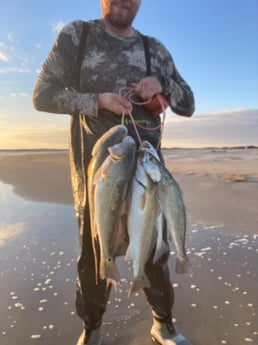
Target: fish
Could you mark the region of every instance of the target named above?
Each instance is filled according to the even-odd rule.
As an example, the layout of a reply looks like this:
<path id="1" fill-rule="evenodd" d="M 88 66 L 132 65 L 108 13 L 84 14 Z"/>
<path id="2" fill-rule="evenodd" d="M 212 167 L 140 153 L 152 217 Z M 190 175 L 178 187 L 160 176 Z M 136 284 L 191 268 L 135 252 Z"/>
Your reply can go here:
<path id="1" fill-rule="evenodd" d="M 149 153 L 146 158 L 142 160 L 142 163 L 146 172 L 150 177 L 153 182 L 159 182 L 161 178 L 161 175 L 159 170 L 155 164 L 152 165 L 153 157 L 159 161 L 161 161 L 157 151 L 154 147 L 149 141 L 145 140 L 140 146 L 138 152 L 145 151 L 143 152 Z M 166 252 L 168 248 L 168 246 L 164 240 L 163 236 L 164 216 L 162 212 L 158 212 L 155 224 L 156 228 L 157 237 L 155 254 L 153 260 L 155 264 L 162 255 L 162 254 Z"/>
<path id="2" fill-rule="evenodd" d="M 174 177 L 160 160 L 153 156 L 153 162 L 159 170 L 161 175 L 161 178 L 158 184 L 157 192 L 161 208 L 167 223 L 168 228 L 170 232 L 170 235 L 173 240 L 176 250 L 176 273 L 191 273 L 192 271 L 191 265 L 185 249 L 185 244 L 188 226 L 186 209 L 181 189 Z"/>
<path id="3" fill-rule="evenodd" d="M 108 148 L 120 142 L 128 135 L 128 131 L 126 126 L 122 125 L 117 125 L 112 127 L 107 131 L 98 139 L 93 148 L 92 153 L 92 157 L 89 164 L 87 172 L 87 186 L 88 198 L 90 217 L 90 222 L 92 231 L 94 231 L 95 218 L 94 205 L 94 190 L 95 188 L 93 183 L 95 175 L 101 165 L 109 154 Z M 95 242 L 96 238 L 95 233 L 92 236 L 92 242 L 95 259 L 97 256 L 97 243 Z M 98 272 L 97 262 L 95 264 L 96 278 L 97 280 Z"/>
<path id="4" fill-rule="evenodd" d="M 100 248 L 100 260 L 99 275 L 100 279 L 106 279 L 108 285 L 111 284 L 116 288 L 120 278 L 116 265 L 114 256 L 111 249 L 118 226 L 119 226 L 120 216 L 127 193 L 129 184 L 135 171 L 136 159 L 136 143 L 132 137 L 126 136 L 121 142 L 108 148 L 109 154 L 95 174 L 93 183 L 94 187 L 94 234 L 97 238 Z"/>
<path id="5" fill-rule="evenodd" d="M 151 163 L 152 155 L 141 145 L 137 153 L 137 157 L 136 170 L 130 188 L 128 207 L 128 222 L 129 244 L 125 257 L 125 260 L 133 260 L 133 282 L 128 292 L 128 297 L 139 289 L 145 287 L 150 287 L 150 283 L 148 278 L 145 273 L 145 266 L 153 251 L 156 245 L 157 231 L 162 231 L 162 225 L 160 228 L 160 210 L 159 203 L 157 199 L 157 184 L 160 176 L 158 168 Z M 146 168 L 151 173 L 156 182 L 153 182 L 152 180 L 146 172 Z M 146 165 L 142 165 L 144 161 Z"/>
<path id="6" fill-rule="evenodd" d="M 90 163 L 88 167 L 87 175 L 88 181 L 88 199 L 90 211 L 91 226 L 93 227 L 94 223 L 94 209 L 93 204 L 94 206 L 93 200 L 94 188 L 93 183 L 94 177 L 97 171 L 106 158 L 109 154 L 108 148 L 120 142 L 128 135 L 128 131 L 126 126 L 122 125 L 117 125 L 112 127 L 101 136 L 97 141 L 94 146 L 92 150 L 92 157 Z"/>

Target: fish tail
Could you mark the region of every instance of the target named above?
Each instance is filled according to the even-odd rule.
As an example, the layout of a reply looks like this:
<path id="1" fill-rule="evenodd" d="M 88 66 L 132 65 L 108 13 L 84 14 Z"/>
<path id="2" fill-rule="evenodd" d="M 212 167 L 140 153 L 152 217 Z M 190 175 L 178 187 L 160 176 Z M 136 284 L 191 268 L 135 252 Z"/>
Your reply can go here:
<path id="1" fill-rule="evenodd" d="M 182 259 L 177 258 L 176 261 L 176 273 L 180 274 L 193 273 L 193 271 L 189 260 L 187 256 L 186 258 Z"/>
<path id="2" fill-rule="evenodd" d="M 136 292 L 140 289 L 145 287 L 150 288 L 150 284 L 149 280 L 145 274 L 141 279 L 138 279 L 134 280 L 134 281 L 129 289 L 128 293 L 128 297 L 130 297 L 131 294 Z"/>

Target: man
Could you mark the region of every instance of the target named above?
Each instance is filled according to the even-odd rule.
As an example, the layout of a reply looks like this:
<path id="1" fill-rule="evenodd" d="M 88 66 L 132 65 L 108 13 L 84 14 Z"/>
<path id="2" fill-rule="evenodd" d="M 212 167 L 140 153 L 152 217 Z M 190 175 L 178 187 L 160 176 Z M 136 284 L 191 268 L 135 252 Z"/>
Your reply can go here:
<path id="1" fill-rule="evenodd" d="M 176 70 L 174 63 L 168 51 L 158 40 L 148 36 L 149 53 L 144 43 L 143 36 L 131 26 L 141 4 L 141 0 L 101 0 L 102 19 L 89 21 L 81 62 L 78 57 L 81 56 L 83 21 L 75 21 L 65 26 L 59 35 L 43 67 L 34 90 L 33 100 L 36 110 L 55 113 L 71 114 L 70 143 L 70 157 L 72 182 L 76 214 L 79 226 L 82 251 L 78 263 L 77 297 L 76 302 L 77 312 L 84 322 L 84 330 L 77 344 L 100 345 L 104 344 L 101 328 L 102 317 L 105 311 L 111 288 L 107 288 L 105 280 L 101 280 L 96 284 L 88 205 L 86 200 L 87 180 L 87 167 L 91 158 L 91 151 L 98 138 L 110 128 L 121 123 L 121 114 L 127 114 L 132 111 L 135 120 L 145 127 L 154 128 L 160 124 L 160 117 L 151 115 L 151 112 L 141 105 L 132 105 L 130 101 L 118 92 L 125 87 L 132 87 L 138 99 L 147 100 L 161 93 L 165 96 L 171 108 L 175 113 L 190 117 L 194 111 L 194 100 L 192 91 Z M 174 296 L 167 265 L 169 250 L 153 265 L 151 258 L 146 266 L 146 273 L 152 286 L 143 290 L 152 309 L 153 321 L 151 332 L 152 337 L 157 343 L 165 345 L 185 345 L 190 344 L 183 336 L 177 333 L 172 323 L 172 309 Z M 150 131 L 140 128 L 141 139 L 149 140 L 154 146 L 159 143 L 160 129 Z M 129 134 L 138 140 L 129 118 L 127 123 Z M 151 67 L 148 72 L 148 62 L 149 58 Z"/>

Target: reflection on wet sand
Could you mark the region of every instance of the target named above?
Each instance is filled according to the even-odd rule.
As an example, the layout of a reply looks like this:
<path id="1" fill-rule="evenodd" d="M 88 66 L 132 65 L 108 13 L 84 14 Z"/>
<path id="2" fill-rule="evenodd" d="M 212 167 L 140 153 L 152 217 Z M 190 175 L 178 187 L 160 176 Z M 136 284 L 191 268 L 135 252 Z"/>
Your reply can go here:
<path id="1" fill-rule="evenodd" d="M 1 233 L 5 239 L 1 244 L 0 261 L 1 296 L 0 337 L 2 345 L 49 344 L 75 344 L 81 329 L 81 323 L 75 313 L 74 298 L 76 271 L 76 261 L 79 250 L 73 207 L 62 205 L 27 201 L 15 196 L 9 186 L 1 184 L 0 202 L 1 222 Z M 223 232 L 224 224 L 209 224 L 199 221 L 193 224 L 187 245 L 194 272 L 192 275 L 175 275 L 175 251 L 171 250 L 170 269 L 176 296 L 174 319 L 176 326 L 196 345 L 207 344 L 211 345 L 226 344 L 241 345 L 250 343 L 258 345 L 258 308 L 257 304 L 258 279 L 257 274 L 258 234 L 227 234 Z M 150 311 L 142 292 L 126 297 L 132 278 L 132 268 L 121 256 L 118 260 L 118 266 L 122 277 L 118 292 L 113 291 L 104 320 L 104 332 L 108 345 L 114 344 L 125 345 L 131 344 L 151 345 L 149 333 L 151 322 Z"/>
<path id="2" fill-rule="evenodd" d="M 21 235 L 24 230 L 25 226 L 23 223 L 18 223 L 14 224 L 0 224 L 0 247 L 4 245 L 7 241 L 13 240 L 19 236 L 20 235 Z"/>

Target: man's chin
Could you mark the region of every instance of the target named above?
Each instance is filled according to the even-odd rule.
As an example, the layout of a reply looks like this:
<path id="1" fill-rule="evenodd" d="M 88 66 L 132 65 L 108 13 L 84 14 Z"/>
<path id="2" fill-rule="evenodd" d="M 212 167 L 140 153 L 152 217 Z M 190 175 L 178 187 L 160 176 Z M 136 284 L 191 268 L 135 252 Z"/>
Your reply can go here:
<path id="1" fill-rule="evenodd" d="M 107 16 L 106 17 L 107 22 L 111 24 L 112 26 L 117 28 L 120 29 L 125 29 L 131 26 L 132 25 L 132 21 L 130 18 L 130 20 L 126 17 L 125 19 L 123 16 L 119 15 L 114 15 L 110 16 L 111 15 Z"/>

